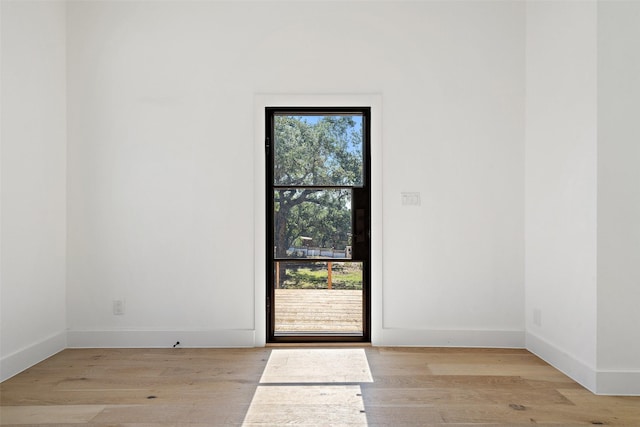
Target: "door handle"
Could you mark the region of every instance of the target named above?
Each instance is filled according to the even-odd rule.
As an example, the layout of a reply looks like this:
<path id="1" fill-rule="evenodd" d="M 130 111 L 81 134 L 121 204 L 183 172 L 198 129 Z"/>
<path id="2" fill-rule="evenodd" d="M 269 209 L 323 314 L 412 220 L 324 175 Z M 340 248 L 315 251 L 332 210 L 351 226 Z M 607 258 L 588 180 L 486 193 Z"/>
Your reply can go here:
<path id="1" fill-rule="evenodd" d="M 366 213 L 366 209 L 356 209 L 355 216 L 355 243 L 366 243 Z"/>
<path id="2" fill-rule="evenodd" d="M 352 188 L 352 260 L 364 260 L 368 259 L 369 249 L 369 216 L 367 191 L 363 188 Z"/>

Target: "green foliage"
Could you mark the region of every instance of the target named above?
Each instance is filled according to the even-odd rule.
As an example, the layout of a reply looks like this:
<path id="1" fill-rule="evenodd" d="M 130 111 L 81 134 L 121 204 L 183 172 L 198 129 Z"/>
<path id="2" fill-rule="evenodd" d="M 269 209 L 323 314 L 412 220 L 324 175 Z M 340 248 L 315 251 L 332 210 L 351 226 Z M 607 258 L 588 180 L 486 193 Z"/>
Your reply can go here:
<path id="1" fill-rule="evenodd" d="M 293 289 L 327 289 L 328 277 L 328 271 L 325 263 L 316 263 L 309 266 L 286 269 L 287 278 L 282 287 Z M 357 263 L 352 264 L 348 263 L 334 263 L 332 271 L 332 289 L 339 289 L 362 290 L 362 272 L 361 265 Z"/>
<path id="2" fill-rule="evenodd" d="M 362 129 L 351 116 L 324 116 L 314 121 L 302 116 L 275 116 L 274 121 L 274 185 L 293 186 L 361 185 L 363 180 L 362 143 Z M 302 245 L 301 237 L 311 238 L 314 247 L 343 249 L 350 244 L 351 212 L 351 194 L 349 190 L 325 190 L 309 188 L 305 189 L 282 189 L 275 191 L 274 198 L 275 205 L 274 220 L 276 255 L 284 258 L 289 247 Z"/>
<path id="3" fill-rule="evenodd" d="M 351 116 L 324 116 L 315 123 L 308 123 L 304 116 L 276 116 L 274 126 L 275 139 L 274 144 L 275 154 L 274 183 L 279 185 L 362 185 L 362 131 Z"/>
<path id="4" fill-rule="evenodd" d="M 276 201 L 276 221 L 286 220 L 285 249 L 293 246 L 299 247 L 304 245 L 302 237 L 312 238 L 312 247 L 333 248 L 342 249 L 350 244 L 351 214 L 350 209 L 351 195 L 349 190 L 340 190 L 318 191 L 305 196 L 300 195 L 305 190 L 292 190 L 288 191 L 276 191 L 275 195 Z M 288 198 L 290 204 L 292 200 L 298 200 L 304 197 L 305 200 L 290 207 L 288 214 L 285 218 L 278 218 L 280 205 Z"/>

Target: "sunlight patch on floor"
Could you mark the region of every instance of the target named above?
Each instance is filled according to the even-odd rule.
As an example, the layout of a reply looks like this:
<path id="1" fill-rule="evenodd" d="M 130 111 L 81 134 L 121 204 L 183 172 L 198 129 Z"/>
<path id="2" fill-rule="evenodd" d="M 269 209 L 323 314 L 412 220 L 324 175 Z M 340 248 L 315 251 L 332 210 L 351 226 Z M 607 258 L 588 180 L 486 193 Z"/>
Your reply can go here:
<path id="1" fill-rule="evenodd" d="M 374 382 L 371 373 L 364 349 L 273 349 L 264 371 L 260 383 L 351 383 Z"/>
<path id="2" fill-rule="evenodd" d="M 299 424 L 308 425 L 354 425 L 367 426 L 367 421 L 360 383 L 373 382 L 365 351 L 361 349 L 273 349 L 244 420 L 243 426 Z"/>
<path id="3" fill-rule="evenodd" d="M 278 425 L 299 424 L 304 425 L 367 425 L 366 415 L 359 385 L 317 385 L 313 386 L 261 386 L 257 389 L 248 412 L 242 426 L 269 425 L 273 426 Z"/>

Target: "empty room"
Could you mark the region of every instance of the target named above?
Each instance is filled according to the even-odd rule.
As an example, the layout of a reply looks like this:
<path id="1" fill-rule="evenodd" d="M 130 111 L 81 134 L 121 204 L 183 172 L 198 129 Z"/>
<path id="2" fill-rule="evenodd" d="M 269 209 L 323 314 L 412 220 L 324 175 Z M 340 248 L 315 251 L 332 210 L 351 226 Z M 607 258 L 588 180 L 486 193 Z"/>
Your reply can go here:
<path id="1" fill-rule="evenodd" d="M 640 19 L 640 2 L 619 0 L 379 0 L 0 0 L 1 68 L 0 425 L 190 426 L 235 425 L 640 425 Z"/>

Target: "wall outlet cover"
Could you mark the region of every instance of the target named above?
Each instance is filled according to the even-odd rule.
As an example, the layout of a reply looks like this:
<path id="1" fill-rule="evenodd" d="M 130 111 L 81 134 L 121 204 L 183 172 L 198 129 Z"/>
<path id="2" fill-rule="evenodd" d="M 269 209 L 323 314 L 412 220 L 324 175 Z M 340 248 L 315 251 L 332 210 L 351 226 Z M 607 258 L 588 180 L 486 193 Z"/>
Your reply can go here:
<path id="1" fill-rule="evenodd" d="M 125 311 L 125 304 L 124 300 L 113 300 L 113 314 L 116 315 L 124 315 Z"/>

